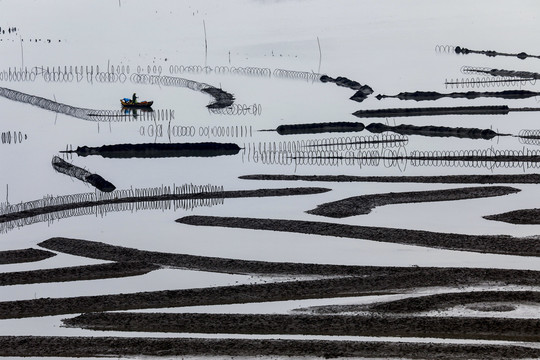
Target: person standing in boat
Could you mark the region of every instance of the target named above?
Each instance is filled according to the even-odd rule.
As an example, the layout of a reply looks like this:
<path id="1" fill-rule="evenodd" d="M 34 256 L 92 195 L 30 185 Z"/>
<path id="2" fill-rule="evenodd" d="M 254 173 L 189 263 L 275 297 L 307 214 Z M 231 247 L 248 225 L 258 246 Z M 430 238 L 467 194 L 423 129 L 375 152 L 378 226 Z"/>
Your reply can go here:
<path id="1" fill-rule="evenodd" d="M 136 93 L 133 93 L 132 99 L 132 103 L 135 104 L 137 103 L 137 98 Z"/>

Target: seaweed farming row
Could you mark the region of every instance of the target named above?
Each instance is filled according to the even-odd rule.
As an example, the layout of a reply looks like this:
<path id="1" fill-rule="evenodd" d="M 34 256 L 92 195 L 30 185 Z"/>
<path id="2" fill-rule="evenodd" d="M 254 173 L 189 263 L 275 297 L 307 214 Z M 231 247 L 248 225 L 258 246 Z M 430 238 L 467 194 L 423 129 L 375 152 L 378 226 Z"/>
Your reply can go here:
<path id="1" fill-rule="evenodd" d="M 225 137 L 238 138 L 245 138 L 253 136 L 253 127 L 246 125 L 233 125 L 227 126 L 223 125 L 207 126 L 194 126 L 172 125 L 170 123 L 166 125 L 162 124 L 157 124 L 141 125 L 139 128 L 139 134 L 144 137 L 148 137 L 156 139 L 167 138 L 190 137 L 221 138 Z"/>
<path id="2" fill-rule="evenodd" d="M 76 216 L 89 215 L 104 216 L 110 212 L 128 211 L 133 212 L 141 210 L 192 210 L 197 207 L 210 207 L 216 205 L 223 204 L 223 186 L 209 185 L 196 185 L 192 184 L 176 185 L 166 186 L 144 188 L 135 188 L 116 190 L 107 193 L 99 191 L 88 193 L 54 196 L 50 195 L 38 200 L 16 204 L 0 203 L 0 233 L 4 233 L 10 230 L 35 223 L 46 222 L 50 224 L 57 220 Z M 204 198 L 193 196 L 201 193 L 214 194 L 214 196 Z M 22 213 L 26 215 L 16 216 Z"/>
<path id="3" fill-rule="evenodd" d="M 64 82 L 68 83 L 85 81 L 89 83 L 124 83 L 134 74 L 144 75 L 165 76 L 162 65 L 138 66 L 132 70 L 129 65 L 109 65 L 105 67 L 97 65 L 58 65 L 56 66 L 39 66 L 19 68 L 13 67 L 0 71 L 0 81 L 19 82 L 31 82 L 42 79 L 47 82 Z M 305 80 L 310 81 L 318 81 L 323 74 L 278 68 L 273 70 L 269 68 L 249 67 L 219 66 L 214 67 L 195 65 L 169 65 L 169 75 L 186 74 L 228 74 L 250 76 L 270 77 Z"/>
<path id="4" fill-rule="evenodd" d="M 131 111 L 117 110 L 102 110 L 83 108 L 72 106 L 41 97 L 6 88 L 0 87 L 0 96 L 4 97 L 8 99 L 32 105 L 43 109 L 89 121 L 99 121 L 103 122 L 120 121 L 132 121 L 133 119 L 144 120 L 170 120 L 174 119 L 174 110 L 169 110 L 161 109 L 155 112 L 149 112 L 139 111 L 137 114 Z"/>
<path id="5" fill-rule="evenodd" d="M 407 166 L 418 167 L 446 167 L 469 168 L 480 168 L 492 170 L 499 168 L 526 169 L 540 169 L 540 151 L 523 148 L 519 150 L 499 150 L 492 147 L 484 149 L 434 151 L 414 150 L 408 152 L 405 146 L 399 142 L 383 143 L 357 144 L 366 148 L 359 150 L 344 146 L 340 149 L 341 145 L 331 144 L 327 150 L 324 145 L 318 147 L 308 146 L 296 147 L 295 143 L 269 144 L 250 144 L 245 146 L 242 155 L 242 161 L 272 165 L 307 166 L 340 166 L 375 167 L 382 166 L 386 168 L 394 167 L 403 172 Z"/>

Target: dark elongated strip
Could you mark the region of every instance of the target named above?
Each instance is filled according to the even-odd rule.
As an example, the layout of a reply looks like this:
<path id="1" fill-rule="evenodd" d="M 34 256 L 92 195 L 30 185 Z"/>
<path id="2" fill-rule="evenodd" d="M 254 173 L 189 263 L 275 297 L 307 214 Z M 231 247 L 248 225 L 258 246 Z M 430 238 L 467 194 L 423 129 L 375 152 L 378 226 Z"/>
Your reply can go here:
<path id="1" fill-rule="evenodd" d="M 364 267 L 365 276 L 356 276 L 334 277 L 316 280 L 303 280 L 215 287 L 157 291 L 122 294 L 37 299 L 0 302 L 0 319 L 35 317 L 54 315 L 123 310 L 150 309 L 178 307 L 294 300 L 333 297 L 374 295 L 383 293 L 387 294 L 404 289 L 418 288 L 419 284 L 425 287 L 436 286 L 457 286 L 475 285 L 496 282 L 511 284 L 538 286 L 540 281 L 537 271 L 493 269 L 428 268 L 406 267 L 373 267 L 371 273 L 368 267 Z"/>
<path id="2" fill-rule="evenodd" d="M 475 70 L 470 70 L 471 72 L 488 74 L 493 76 L 508 77 L 520 78 L 529 80 L 532 79 L 540 79 L 540 73 L 521 71 L 501 69 L 486 69 L 488 70 L 480 69 L 473 69 Z"/>
<path id="3" fill-rule="evenodd" d="M 112 183 L 102 178 L 99 174 L 94 174 L 86 170 L 69 163 L 57 156 L 53 156 L 52 165 L 56 171 L 78 179 L 84 182 L 86 182 L 92 185 L 98 189 L 105 192 L 109 192 L 114 191 L 116 187 Z"/>
<path id="4" fill-rule="evenodd" d="M 526 256 L 540 256 L 540 244 L 538 240 L 527 237 L 521 238 L 503 235 L 470 235 L 390 228 L 359 226 L 321 222 L 274 219 L 265 219 L 203 216 L 187 216 L 176 220 L 177 222 L 190 225 L 223 227 L 243 229 L 264 230 L 329 236 L 385 242 L 438 248 L 452 250 L 499 254 Z"/>
<path id="5" fill-rule="evenodd" d="M 540 174 L 520 174 L 506 175 L 502 174 L 496 175 L 457 175 L 435 176 L 363 176 L 341 175 L 286 175 L 264 174 L 255 174 L 253 175 L 247 175 L 239 176 L 240 179 L 249 180 L 298 181 L 342 182 L 371 182 L 394 183 L 440 183 L 485 184 L 504 183 L 513 184 L 540 184 Z"/>
<path id="6" fill-rule="evenodd" d="M 480 54 L 485 55 L 489 57 L 501 56 L 516 57 L 520 59 L 532 58 L 536 58 L 540 59 L 540 55 L 534 55 L 528 54 L 524 52 L 516 53 L 505 53 L 492 50 L 474 50 L 458 46 L 454 49 L 456 54 Z"/>
<path id="7" fill-rule="evenodd" d="M 364 130 L 364 124 L 357 122 L 336 122 L 332 123 L 325 123 L 303 124 L 281 125 L 276 128 L 277 133 L 281 135 L 306 134 L 322 133 L 335 132 L 356 132 Z"/>
<path id="8" fill-rule="evenodd" d="M 518 341 L 538 341 L 540 334 L 540 319 L 526 319 L 451 317 L 375 316 L 371 315 L 323 315 L 303 314 L 299 315 L 283 314 L 217 314 L 167 313 L 90 313 L 63 320 L 64 324 L 71 327 L 81 327 L 86 329 L 106 331 L 175 332 L 179 333 L 244 334 L 284 334 L 307 335 L 358 336 L 438 337 L 466 339 L 476 339 Z"/>
<path id="9" fill-rule="evenodd" d="M 105 158 L 151 158 L 174 157 L 209 157 L 227 155 L 235 155 L 240 151 L 240 147 L 236 144 L 230 143 L 222 143 L 206 142 L 204 143 L 157 143 L 135 144 L 125 144 L 105 145 L 98 147 L 93 147 L 83 146 L 71 151 L 61 151 L 68 153 L 74 152 L 80 156 L 99 155 Z"/>
<path id="10" fill-rule="evenodd" d="M 278 274 L 331 275 L 363 275 L 372 270 L 372 268 L 352 266 L 309 264 L 303 264 L 279 262 L 272 262 L 249 260 L 199 256 L 185 254 L 163 253 L 116 246 L 103 243 L 78 239 L 60 238 L 52 238 L 38 244 L 40 246 L 52 250 L 73 255 L 118 262 L 131 261 L 145 261 L 165 266 L 171 266 L 194 270 L 241 274 Z"/>
<path id="11" fill-rule="evenodd" d="M 482 218 L 489 220 L 499 221 L 514 224 L 529 225 L 533 225 L 540 224 L 540 209 L 536 208 L 534 209 L 523 209 L 511 211 L 503 213 L 485 216 Z"/>
<path id="12" fill-rule="evenodd" d="M 521 191 L 515 188 L 498 186 L 492 187 L 476 187 L 427 191 L 377 194 L 352 197 L 319 205 L 314 209 L 307 211 L 310 214 L 336 218 L 341 218 L 371 213 L 370 212 L 375 207 L 392 204 L 413 203 L 443 201 L 449 201 L 507 195 Z"/>
<path id="13" fill-rule="evenodd" d="M 366 126 L 366 130 L 367 130 L 373 133 L 392 132 L 404 135 L 416 135 L 436 137 L 451 137 L 475 139 L 484 139 L 489 140 L 497 136 L 509 136 L 506 134 L 500 134 L 490 129 L 466 128 L 457 127 L 429 126 L 419 126 L 404 124 L 392 126 L 381 123 L 372 123 Z"/>
<path id="14" fill-rule="evenodd" d="M 52 238 L 38 244 L 50 250 L 77 256 L 118 262 L 133 261 L 142 261 L 160 265 L 178 267 L 186 269 L 228 273 L 270 275 L 284 274 L 288 275 L 361 276 L 364 280 L 371 279 L 369 284 L 364 287 L 359 287 L 359 291 L 392 289 L 394 287 L 402 288 L 415 287 L 422 278 L 431 278 L 434 282 L 422 282 L 426 286 L 436 284 L 442 286 L 453 284 L 475 284 L 485 282 L 504 282 L 516 284 L 540 284 L 540 272 L 519 270 L 464 268 L 402 267 L 389 267 L 299 263 L 261 261 L 211 257 L 172 253 L 163 253 L 116 246 L 99 242 L 78 239 L 62 238 Z M 326 292 L 331 287 L 333 283 L 327 283 L 324 288 Z M 406 276 L 406 282 L 401 276 Z"/>
<path id="15" fill-rule="evenodd" d="M 208 356 L 239 356 L 244 357 L 273 356 L 334 358 L 343 357 L 366 358 L 454 359 L 480 359 L 489 360 L 512 359 L 530 359 L 540 357 L 540 349 L 531 347 L 512 345 L 464 344 L 372 341 L 256 339 L 207 339 L 195 338 L 93 337 L 5 336 L 0 338 L 0 357 L 30 356 L 95 357 L 109 356 L 114 357 L 141 355 L 146 356 L 185 356 L 189 355 Z"/>
<path id="16" fill-rule="evenodd" d="M 460 98 L 473 99 L 486 97 L 491 98 L 518 99 L 524 99 L 540 95 L 540 92 L 536 92 L 524 90 L 504 90 L 506 91 L 494 92 L 479 92 L 473 91 L 463 92 L 441 93 L 430 91 L 402 92 L 396 95 L 384 95 L 380 94 L 375 97 L 380 100 L 384 98 L 397 98 L 401 100 L 409 100 L 422 101 L 437 100 L 443 98 Z"/>
<path id="17" fill-rule="evenodd" d="M 475 106 L 453 107 L 437 107 L 415 108 L 396 108 L 367 110 L 359 110 L 353 113 L 353 115 L 362 118 L 376 118 L 397 117 L 420 116 L 456 115 L 504 115 L 508 114 L 510 110 L 508 106 L 504 105 L 497 106 Z"/>
<path id="18" fill-rule="evenodd" d="M 324 83 L 328 82 L 332 82 L 339 86 L 346 87 L 355 90 L 362 91 L 366 96 L 374 92 L 370 87 L 366 85 L 362 85 L 356 81 L 348 79 L 349 78 L 338 76 L 337 78 L 333 78 L 327 75 L 322 75 L 319 80 Z"/>
<path id="19" fill-rule="evenodd" d="M 39 249 L 30 248 L 26 249 L 9 250 L 0 251 L 0 264 L 10 264 L 30 262 L 40 261 L 52 257 L 56 255 L 56 254 L 52 252 Z"/>
<path id="20" fill-rule="evenodd" d="M 16 272 L 0 273 L 0 286 L 20 284 L 42 283 L 74 281 L 101 279 L 124 277 L 142 275 L 159 268 L 159 266 L 143 262 L 136 262 L 131 260 L 127 262 L 102 264 L 61 268 Z"/>

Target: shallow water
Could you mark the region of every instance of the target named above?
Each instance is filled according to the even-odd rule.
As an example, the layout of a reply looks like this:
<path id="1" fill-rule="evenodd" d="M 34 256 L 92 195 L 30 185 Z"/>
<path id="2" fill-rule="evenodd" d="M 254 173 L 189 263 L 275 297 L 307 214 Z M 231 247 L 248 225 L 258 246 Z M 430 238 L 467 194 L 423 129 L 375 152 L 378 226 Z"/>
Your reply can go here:
<path id="1" fill-rule="evenodd" d="M 540 47 L 530 38 L 540 27 L 535 16 L 539 6 L 531 2 L 456 1 L 445 3 L 426 1 L 395 2 L 343 1 L 240 1 L 232 3 L 215 1 L 144 1 L 40 2 L 5 0 L 0 2 L 0 87 L 84 109 L 103 110 L 116 116 L 83 119 L 40 107 L 0 96 L 0 164 L 0 200 L 2 206 L 52 197 L 97 192 L 92 186 L 54 171 L 50 161 L 57 154 L 77 166 L 100 175 L 122 190 L 210 184 L 228 190 L 312 186 L 332 188 L 328 193 L 292 197 L 225 199 L 216 203 L 184 202 L 157 209 L 100 209 L 86 215 L 49 219 L 12 229 L 0 228 L 0 250 L 28 248 L 53 236 L 71 237 L 148 250 L 258 260 L 392 266 L 453 266 L 540 269 L 538 258 L 471 253 L 330 237 L 245 230 L 195 227 L 173 222 L 188 214 L 330 221 L 305 212 L 322 203 L 365 194 L 459 188 L 451 184 L 373 183 L 341 183 L 239 180 L 238 176 L 250 174 L 345 175 L 399 176 L 404 175 L 515 174 L 538 172 L 539 163 L 507 163 L 321 159 L 304 148 L 310 142 L 334 142 L 373 139 L 376 135 L 369 132 L 280 135 L 274 130 L 280 125 L 331 122 L 369 122 L 491 129 L 504 134 L 538 134 L 538 112 L 511 112 L 507 115 L 454 115 L 377 119 L 359 119 L 351 114 L 358 110 L 385 108 L 507 105 L 512 108 L 540 107 L 537 97 L 518 100 L 479 98 L 474 100 L 445 98 L 435 101 L 404 101 L 393 98 L 377 100 L 375 95 L 419 91 L 498 91 L 512 89 L 538 91 L 538 85 L 530 81 L 485 84 L 444 86 L 447 81 L 485 77 L 461 73 L 461 66 L 540 71 L 539 60 L 455 54 L 440 45 L 459 45 L 474 49 L 540 54 Z M 539 235 L 539 226 L 514 225 L 484 220 L 481 216 L 539 206 L 538 185 L 514 185 L 522 192 L 502 197 L 446 202 L 393 205 L 376 208 L 369 214 L 331 221 L 348 224 L 474 234 Z M 496 137 L 492 140 L 429 137 L 410 134 L 405 145 L 350 146 L 337 150 L 341 156 L 400 155 L 419 152 L 540 154 L 539 140 L 526 140 L 515 137 Z M 239 144 L 239 154 L 213 157 L 113 158 L 59 153 L 82 145 L 215 142 Z M 214 98 L 175 78 L 187 79 L 220 88 L 235 95 L 234 114 L 205 108 Z M 316 73 L 347 77 L 373 88 L 374 93 L 361 103 L 349 100 L 355 90 L 317 81 Z M 45 262 L 2 266 L 5 272 L 88 263 L 92 261 L 63 255 Z M 154 100 L 154 113 L 123 114 L 118 100 L 135 92 L 141 100 Z M 30 286 L 18 297 L 9 286 L 0 288 L 0 300 L 24 298 L 44 287 L 49 295 L 55 284 Z M 172 270 L 152 273 L 153 288 L 173 288 L 169 277 Z M 145 290 L 144 282 L 114 281 L 119 292 Z M 63 286 L 65 294 L 85 294 L 78 286 Z M 214 283 L 227 284 L 235 280 L 219 279 Z"/>

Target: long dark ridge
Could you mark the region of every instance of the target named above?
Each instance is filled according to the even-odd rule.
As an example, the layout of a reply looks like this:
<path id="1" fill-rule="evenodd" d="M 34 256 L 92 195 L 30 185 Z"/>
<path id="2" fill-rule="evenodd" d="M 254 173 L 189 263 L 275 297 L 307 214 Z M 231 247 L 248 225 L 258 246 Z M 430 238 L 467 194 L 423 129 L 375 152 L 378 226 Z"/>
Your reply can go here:
<path id="1" fill-rule="evenodd" d="M 0 251 L 0 264 L 11 264 L 40 261 L 55 256 L 56 254 L 52 252 L 40 249 L 29 248 L 25 249 L 10 250 Z"/>
<path id="2" fill-rule="evenodd" d="M 120 262 L 131 261 L 143 261 L 164 266 L 171 266 L 193 270 L 240 274 L 279 275 L 356 275 L 360 276 L 372 272 L 373 268 L 369 267 L 317 264 L 305 264 L 285 262 L 274 262 L 247 260 L 200 256 L 184 254 L 165 253 L 141 250 L 111 245 L 99 242 L 77 239 L 64 238 L 56 237 L 42 242 L 38 245 L 47 249 L 72 255 L 104 260 Z"/>
<path id="3" fill-rule="evenodd" d="M 166 194 L 150 196 L 135 196 L 131 197 L 115 198 L 93 201 L 85 201 L 47 206 L 15 212 L 0 215 L 0 223 L 8 222 L 54 212 L 101 205 L 141 202 L 158 201 L 196 199 L 211 199 L 257 197 L 282 196 L 303 195 L 317 194 L 330 191 L 330 189 L 313 187 L 311 188 L 294 188 L 272 189 L 245 190 L 231 191 L 203 192 L 188 194 Z"/>
<path id="4" fill-rule="evenodd" d="M 353 115 L 362 118 L 375 118 L 398 117 L 421 116 L 457 115 L 507 115 L 512 109 L 505 105 L 499 105 L 495 106 L 474 106 L 452 107 L 436 107 L 414 108 L 395 108 L 366 110 L 359 110 L 353 113 Z"/>
<path id="5" fill-rule="evenodd" d="M 375 97 L 379 100 L 386 98 L 397 98 L 401 100 L 430 101 L 437 100 L 443 98 L 463 98 L 467 99 L 486 98 L 520 99 L 524 99 L 540 95 L 540 92 L 536 92 L 525 90 L 504 90 L 506 91 L 492 92 L 479 92 L 473 91 L 463 92 L 441 93 L 430 91 L 402 92 L 396 95 L 386 95 L 380 94 Z"/>
<path id="6" fill-rule="evenodd" d="M 308 134 L 324 133 L 335 132 L 358 132 L 364 130 L 364 124 L 357 122 L 329 122 L 327 123 L 299 124 L 281 125 L 276 128 L 277 133 L 281 135 Z"/>
<path id="7" fill-rule="evenodd" d="M 75 153 L 79 156 L 99 155 L 105 158 L 152 158 L 175 157 L 210 157 L 228 155 L 235 155 L 240 151 L 240 147 L 236 144 L 232 143 L 224 143 L 206 142 L 204 143 L 157 143 L 135 144 L 123 144 L 105 145 L 98 147 L 91 147 L 85 146 L 79 147 L 75 150 L 65 151 L 60 151 L 67 153 Z"/>
<path id="8" fill-rule="evenodd" d="M 42 283 L 91 280 L 125 277 L 142 275 L 161 268 L 157 265 L 135 261 L 129 261 L 127 262 L 70 267 L 27 271 L 0 273 L 0 286 L 21 284 Z"/>
<path id="9" fill-rule="evenodd" d="M 301 335 L 362 336 L 421 337 L 463 339 L 474 339 L 537 342 L 540 336 L 540 319 L 521 319 L 469 317 L 386 316 L 360 315 L 273 314 L 212 314 L 190 313 L 120 313 L 90 313 L 63 320 L 66 326 L 102 331 L 174 332 L 179 333 L 236 334 L 278 334 Z"/>
<path id="10" fill-rule="evenodd" d="M 404 124 L 393 126 L 381 123 L 372 123 L 366 126 L 366 130 L 367 130 L 373 133 L 392 132 L 404 135 L 417 135 L 435 137 L 452 137 L 474 139 L 481 139 L 490 140 L 497 136 L 510 136 L 507 134 L 500 134 L 490 129 L 467 128 L 457 127 L 431 126 L 419 126 Z"/>
<path id="11" fill-rule="evenodd" d="M 489 70 L 473 68 L 468 71 L 483 74 L 487 74 L 492 76 L 509 77 L 519 78 L 528 80 L 535 79 L 540 79 L 540 73 L 531 72 L 525 71 L 521 71 L 501 69 L 487 69 Z M 507 81 L 509 80 L 504 80 Z"/>
<path id="12" fill-rule="evenodd" d="M 309 356 L 327 358 L 347 357 L 429 359 L 484 359 L 488 360 L 540 358 L 540 349 L 526 346 L 506 345 L 431 343 L 363 341 L 301 340 L 267 339 L 213 339 L 177 338 L 79 337 L 23 336 L 2 336 L 0 340 L 0 356 L 39 356 L 85 357 L 104 356 L 186 356 L 190 355 L 207 356 L 275 356 L 302 357 Z"/>
<path id="13" fill-rule="evenodd" d="M 457 175 L 435 176 L 363 176 L 341 175 L 286 175 L 264 174 L 247 175 L 239 176 L 240 179 L 249 180 L 290 181 L 305 181 L 328 182 L 371 182 L 394 183 L 445 183 L 454 184 L 458 183 L 465 184 L 493 184 L 497 183 L 520 184 L 540 184 L 540 174 L 525 174 L 503 175 Z"/>
<path id="14" fill-rule="evenodd" d="M 374 267 L 374 272 L 366 272 L 366 276 L 352 276 L 336 277 L 314 280 L 300 280 L 269 283 L 175 290 L 169 290 L 121 294 L 37 299 L 0 302 L 0 319 L 28 318 L 55 315 L 124 310 L 156 309 L 160 308 L 247 303 L 358 296 L 369 296 L 394 293 L 409 289 L 417 288 L 421 283 L 422 287 L 443 286 L 466 286 L 499 283 L 538 286 L 540 279 L 537 271 L 486 269 L 459 269 L 403 267 Z"/>
<path id="15" fill-rule="evenodd" d="M 405 192 L 366 195 L 351 197 L 344 199 L 319 205 L 316 208 L 305 212 L 313 215 L 317 215 L 335 218 L 342 218 L 370 213 L 373 208 L 391 204 L 415 203 L 426 202 L 449 201 L 490 197 L 501 196 L 519 192 L 521 190 L 511 187 L 493 186 L 491 187 L 476 187 L 427 191 Z"/>
<path id="16" fill-rule="evenodd" d="M 454 49 L 456 54 L 478 54 L 485 55 L 489 57 L 503 56 L 512 57 L 516 57 L 522 60 L 528 58 L 535 58 L 540 59 L 540 55 L 534 55 L 528 54 L 524 52 L 516 53 L 510 53 L 500 52 L 492 50 L 474 50 L 458 46 Z"/>
<path id="17" fill-rule="evenodd" d="M 176 220 L 177 222 L 190 225 L 222 227 L 242 229 L 263 230 L 339 237 L 428 247 L 450 250 L 478 252 L 483 253 L 528 256 L 540 256 L 540 242 L 536 239 L 525 237 L 521 238 L 504 235 L 470 235 L 390 228 L 359 226 L 321 222 L 274 219 L 241 218 L 231 217 L 194 216 L 187 216 Z"/>
<path id="18" fill-rule="evenodd" d="M 510 282 L 518 284 L 540 284 L 539 272 L 522 270 L 488 269 L 468 268 L 390 267 L 345 265 L 303 263 L 275 262 L 211 257 L 172 253 L 165 253 L 141 250 L 86 240 L 56 237 L 39 243 L 40 246 L 53 251 L 84 257 L 117 262 L 136 261 L 147 262 L 162 266 L 169 266 L 192 270 L 241 274 L 274 275 L 356 276 L 383 279 L 390 285 L 383 287 L 373 284 L 376 289 L 386 289 L 394 287 L 417 287 L 416 279 L 427 277 L 439 284 L 474 284 L 487 281 L 496 282 Z M 408 281 L 393 282 L 392 277 L 406 275 Z M 422 281 L 425 286 L 432 283 Z"/>

